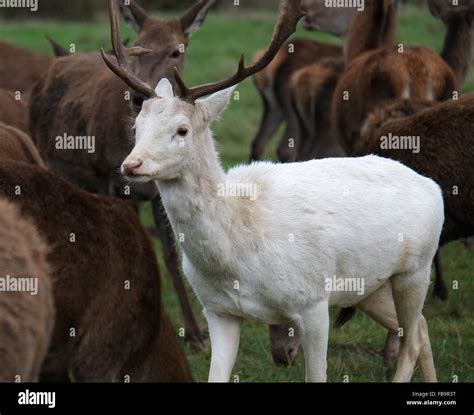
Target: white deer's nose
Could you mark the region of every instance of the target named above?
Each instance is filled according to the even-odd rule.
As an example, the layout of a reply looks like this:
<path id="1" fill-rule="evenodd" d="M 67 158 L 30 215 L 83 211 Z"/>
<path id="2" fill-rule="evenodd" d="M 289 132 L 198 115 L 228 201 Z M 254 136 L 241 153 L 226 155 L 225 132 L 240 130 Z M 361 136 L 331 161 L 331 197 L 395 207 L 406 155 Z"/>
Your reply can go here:
<path id="1" fill-rule="evenodd" d="M 143 162 L 139 159 L 134 159 L 136 160 L 126 160 L 122 165 L 121 169 L 123 174 L 127 176 L 133 176 L 137 175 L 137 170 L 142 166 Z"/>

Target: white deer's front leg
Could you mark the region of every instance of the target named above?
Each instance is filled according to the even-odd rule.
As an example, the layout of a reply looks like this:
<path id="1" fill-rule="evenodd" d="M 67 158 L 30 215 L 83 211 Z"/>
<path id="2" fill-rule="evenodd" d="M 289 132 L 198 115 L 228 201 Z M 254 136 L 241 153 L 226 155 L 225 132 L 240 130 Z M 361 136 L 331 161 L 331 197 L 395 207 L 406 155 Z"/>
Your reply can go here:
<path id="1" fill-rule="evenodd" d="M 302 343 L 305 361 L 305 366 L 306 382 L 326 382 L 327 373 L 327 354 L 329 330 L 329 310 L 327 301 L 322 301 L 301 313 L 300 329 L 302 336 Z"/>
<path id="2" fill-rule="evenodd" d="M 239 346 L 241 319 L 229 315 L 219 314 L 205 310 L 203 311 L 208 323 L 211 346 L 211 365 L 209 375 L 209 382 L 229 382 Z"/>

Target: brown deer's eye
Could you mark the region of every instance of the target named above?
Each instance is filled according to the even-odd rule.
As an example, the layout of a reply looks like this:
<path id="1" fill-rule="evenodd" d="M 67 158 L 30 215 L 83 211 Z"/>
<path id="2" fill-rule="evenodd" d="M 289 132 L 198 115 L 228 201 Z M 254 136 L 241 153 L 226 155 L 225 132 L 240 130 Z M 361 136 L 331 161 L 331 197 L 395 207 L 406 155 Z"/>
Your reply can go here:
<path id="1" fill-rule="evenodd" d="M 175 50 L 171 55 L 171 57 L 175 59 L 180 57 L 180 53 L 181 54 L 179 50 Z"/>
<path id="2" fill-rule="evenodd" d="M 177 135 L 181 137 L 185 137 L 188 133 L 188 129 L 184 127 L 182 127 L 178 129 L 177 134 Z"/>

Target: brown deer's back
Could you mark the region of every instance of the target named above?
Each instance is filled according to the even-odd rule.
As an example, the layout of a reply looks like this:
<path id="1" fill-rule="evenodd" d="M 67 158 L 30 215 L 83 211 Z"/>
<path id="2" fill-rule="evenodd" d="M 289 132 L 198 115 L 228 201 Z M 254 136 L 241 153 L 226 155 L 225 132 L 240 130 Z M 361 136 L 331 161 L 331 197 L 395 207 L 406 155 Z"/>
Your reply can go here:
<path id="1" fill-rule="evenodd" d="M 174 354 L 181 357 L 182 361 L 169 361 L 169 367 L 145 377 L 147 367 L 156 360 L 155 349 L 160 332 L 161 308 L 160 276 L 153 247 L 132 206 L 128 203 L 115 198 L 101 197 L 82 191 L 49 171 L 22 163 L 10 162 L 0 162 L 0 196 L 12 198 L 14 186 L 21 186 L 23 196 L 16 199 L 24 213 L 34 218 L 38 228 L 52 248 L 49 259 L 53 268 L 55 301 L 58 312 L 52 343 L 51 351 L 46 360 L 44 372 L 45 379 L 68 380 L 68 372 L 74 381 L 123 381 L 126 375 L 131 376 L 131 381 L 168 380 L 166 374 L 176 366 L 187 366 L 177 341 L 172 344 Z M 189 375 L 183 374 L 183 381 L 189 380 Z M 71 341 L 72 328 L 75 335 Z"/>
<path id="2" fill-rule="evenodd" d="M 333 130 L 342 145 L 349 154 L 353 154 L 360 137 L 360 130 L 363 123 L 370 113 L 379 106 L 393 100 L 402 99 L 425 100 L 437 102 L 452 98 L 453 94 L 457 87 L 457 83 L 453 72 L 440 56 L 426 48 L 420 47 L 405 46 L 402 54 L 397 47 L 378 49 L 364 53 L 351 62 L 341 77 L 333 97 L 332 108 L 332 120 Z"/>
<path id="3" fill-rule="evenodd" d="M 45 165 L 36 147 L 28 135 L 14 127 L 3 124 L 0 120 L 0 161 L 19 161 L 24 162 L 45 168 Z"/>
<path id="4" fill-rule="evenodd" d="M 6 124 L 17 128 L 25 133 L 29 133 L 28 120 L 28 108 L 26 103 L 26 99 L 22 94 L 20 100 L 15 99 L 15 93 L 4 89 L 0 89 L 0 121 Z"/>
<path id="5" fill-rule="evenodd" d="M 407 100 L 403 100 L 386 105 L 373 112 L 362 129 L 362 142 L 356 155 L 375 154 L 400 161 L 420 174 L 433 179 L 440 185 L 443 193 L 445 213 L 445 221 L 441 239 L 441 244 L 457 239 L 474 235 L 474 221 L 472 215 L 474 208 L 474 137 L 472 129 L 474 122 L 474 94 L 469 94 L 459 99 L 437 104 Z M 412 148 L 404 149 L 381 148 L 381 139 L 390 136 L 395 137 L 419 137 L 419 152 L 414 152 Z"/>
<path id="6" fill-rule="evenodd" d="M 0 88 L 22 92 L 23 94 L 29 91 L 34 85 L 47 71 L 53 59 L 49 56 L 38 54 L 8 43 L 0 41 Z"/>
<path id="7" fill-rule="evenodd" d="M 31 220 L 21 215 L 19 208 L 8 201 L 2 196 L 0 200 L 0 278 L 5 279 L 11 278 L 18 282 L 21 279 L 33 279 L 37 282 L 28 288 L 34 291 L 0 291 L 0 324 L 2 331 L 0 338 L 0 382 L 29 382 L 38 381 L 41 367 L 49 346 L 54 323 L 54 305 L 50 266 L 47 261 L 48 247 Z M 13 287 L 10 283 L 6 282 L 7 286 Z"/>

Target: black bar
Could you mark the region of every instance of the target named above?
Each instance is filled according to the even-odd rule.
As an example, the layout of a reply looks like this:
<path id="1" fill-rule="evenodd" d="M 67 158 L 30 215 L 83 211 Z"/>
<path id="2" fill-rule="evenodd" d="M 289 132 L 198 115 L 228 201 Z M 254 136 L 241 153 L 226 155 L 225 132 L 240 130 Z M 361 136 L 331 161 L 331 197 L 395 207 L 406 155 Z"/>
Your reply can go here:
<path id="1" fill-rule="evenodd" d="M 285 406 L 292 409 L 291 414 L 298 414 L 298 407 L 306 408 L 306 412 L 317 414 L 338 414 L 342 411 L 353 414 L 364 411 L 374 412 L 380 414 L 390 413 L 401 414 L 474 414 L 474 384 L 449 383 L 445 384 L 370 384 L 366 383 L 328 384 L 238 384 L 216 385 L 196 384 L 176 385 L 158 384 L 20 384 L 0 384 L 0 415 L 43 413 L 56 413 L 61 414 L 76 413 L 89 414 L 104 409 L 106 414 L 115 413 L 141 414 L 146 413 L 182 413 L 187 409 L 195 411 L 217 411 L 220 415 L 239 408 L 246 413 L 258 411 L 257 404 L 263 405 L 262 413 L 268 414 L 271 407 L 275 406 L 280 410 Z M 19 393 L 30 392 L 55 392 L 54 408 L 48 408 L 47 403 L 41 405 L 19 404 Z"/>

